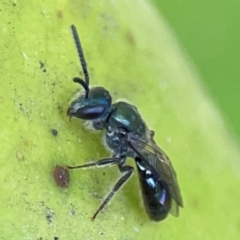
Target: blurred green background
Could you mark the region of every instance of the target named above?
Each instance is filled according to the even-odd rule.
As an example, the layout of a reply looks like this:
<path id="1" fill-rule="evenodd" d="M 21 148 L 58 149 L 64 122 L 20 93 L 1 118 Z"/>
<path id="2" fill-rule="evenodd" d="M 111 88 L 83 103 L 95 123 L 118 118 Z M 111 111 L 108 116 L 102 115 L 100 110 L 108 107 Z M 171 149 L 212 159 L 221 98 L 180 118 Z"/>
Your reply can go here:
<path id="1" fill-rule="evenodd" d="M 240 57 L 240 0 L 193 0 L 195 1 L 183 0 L 174 1 L 168 0 L 152 0 L 168 21 L 176 36 L 183 48 L 187 53 L 195 65 L 202 79 L 207 90 L 221 111 L 233 134 L 237 137 L 238 143 L 240 142 L 240 114 L 239 110 L 240 96 L 240 73 L 239 69 Z"/>

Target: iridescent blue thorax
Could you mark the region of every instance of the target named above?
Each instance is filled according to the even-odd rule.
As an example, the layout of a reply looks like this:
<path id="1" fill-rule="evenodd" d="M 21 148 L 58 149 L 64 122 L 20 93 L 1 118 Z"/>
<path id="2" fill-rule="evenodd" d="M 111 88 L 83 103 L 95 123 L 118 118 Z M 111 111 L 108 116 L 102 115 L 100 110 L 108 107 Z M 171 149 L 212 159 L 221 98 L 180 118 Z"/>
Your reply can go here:
<path id="1" fill-rule="evenodd" d="M 146 125 L 142 118 L 141 117 L 136 107 L 128 103 L 120 101 L 112 105 L 112 111 L 111 115 L 107 124 L 107 129 L 112 130 L 110 129 L 119 128 L 123 128 L 127 131 L 130 132 L 134 132 L 139 135 L 145 135 L 146 130 Z"/>
<path id="2" fill-rule="evenodd" d="M 126 145 L 124 137 L 122 135 L 121 130 L 124 130 L 124 132 L 131 132 L 140 138 L 146 138 L 146 135 L 149 135 L 147 127 L 145 123 L 138 112 L 136 107 L 126 102 L 121 101 L 116 103 L 112 105 L 111 111 L 106 119 L 102 120 L 106 122 L 102 124 L 106 130 L 105 141 L 108 148 L 109 148 L 118 155 L 123 153 L 130 157 L 134 157 L 134 152 Z"/>

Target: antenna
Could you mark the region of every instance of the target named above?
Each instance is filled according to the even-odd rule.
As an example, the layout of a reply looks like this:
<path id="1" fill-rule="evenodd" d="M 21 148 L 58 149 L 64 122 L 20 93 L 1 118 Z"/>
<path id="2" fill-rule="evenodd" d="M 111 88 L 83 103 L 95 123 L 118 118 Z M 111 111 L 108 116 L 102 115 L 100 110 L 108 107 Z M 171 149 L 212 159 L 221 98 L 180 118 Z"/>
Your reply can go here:
<path id="1" fill-rule="evenodd" d="M 73 81 L 78 83 L 82 85 L 86 92 L 86 98 L 88 97 L 89 89 L 89 76 L 87 68 L 87 63 L 86 63 L 83 51 L 80 40 L 77 30 L 75 26 L 76 25 L 71 25 L 71 28 L 73 36 L 77 50 L 80 61 L 80 65 L 81 64 L 85 79 L 85 81 L 77 77 L 74 78 Z"/>

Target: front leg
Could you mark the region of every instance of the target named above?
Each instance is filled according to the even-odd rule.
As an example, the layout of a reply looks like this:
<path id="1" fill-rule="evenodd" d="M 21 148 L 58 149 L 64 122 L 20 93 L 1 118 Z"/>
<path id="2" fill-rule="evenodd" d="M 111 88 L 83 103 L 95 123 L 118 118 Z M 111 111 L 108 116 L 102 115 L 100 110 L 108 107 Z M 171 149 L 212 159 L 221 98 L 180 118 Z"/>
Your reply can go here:
<path id="1" fill-rule="evenodd" d="M 126 157 L 125 155 L 121 157 L 116 157 L 104 158 L 97 161 L 77 166 L 67 166 L 69 170 L 70 169 L 85 169 L 98 168 L 107 166 L 117 164 L 120 171 L 123 174 L 113 187 L 111 191 L 108 195 L 103 201 L 93 216 L 92 219 L 94 221 L 99 212 L 104 208 L 111 199 L 116 192 L 127 182 L 132 175 L 134 171 L 134 169 L 130 166 L 123 166 L 123 165 L 125 161 Z"/>
<path id="2" fill-rule="evenodd" d="M 105 158 L 98 160 L 98 161 L 85 164 L 76 166 L 67 166 L 68 169 L 78 169 L 82 168 L 83 169 L 87 169 L 98 168 L 107 166 L 115 164 L 118 164 L 120 160 L 120 158 L 115 157 L 111 157 L 109 158 Z"/>

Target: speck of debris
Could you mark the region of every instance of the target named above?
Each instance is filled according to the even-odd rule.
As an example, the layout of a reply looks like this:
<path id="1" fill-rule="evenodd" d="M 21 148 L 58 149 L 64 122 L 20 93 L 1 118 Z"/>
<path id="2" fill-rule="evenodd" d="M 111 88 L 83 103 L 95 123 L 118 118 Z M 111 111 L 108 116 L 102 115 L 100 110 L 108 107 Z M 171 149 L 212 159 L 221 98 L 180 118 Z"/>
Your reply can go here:
<path id="1" fill-rule="evenodd" d="M 69 186 L 70 178 L 69 172 L 67 168 L 68 167 L 59 166 L 55 166 L 52 173 L 54 179 L 56 184 L 58 185 L 56 186 L 63 188 L 67 188 Z"/>
<path id="2" fill-rule="evenodd" d="M 53 216 L 55 215 L 55 214 L 52 209 L 51 209 L 48 207 L 46 207 L 45 212 L 46 210 L 45 216 L 49 224 L 52 223 Z"/>
<path id="3" fill-rule="evenodd" d="M 57 107 L 59 112 L 62 113 L 63 113 L 63 107 L 61 106 L 59 106 Z"/>
<path id="4" fill-rule="evenodd" d="M 47 72 L 46 68 L 45 67 L 45 63 L 41 61 L 39 61 L 40 66 L 40 70 L 41 68 L 43 72 Z"/>
<path id="5" fill-rule="evenodd" d="M 39 61 L 40 67 L 40 69 L 44 68 L 45 65 L 44 64 L 42 61 Z"/>
<path id="6" fill-rule="evenodd" d="M 20 153 L 22 152 L 17 151 L 16 154 L 16 158 L 19 160 L 24 160 L 24 156 Z"/>
<path id="7" fill-rule="evenodd" d="M 57 17 L 61 19 L 63 18 L 63 14 L 62 11 L 58 10 L 57 13 Z"/>
<path id="8" fill-rule="evenodd" d="M 70 216 L 75 216 L 76 213 L 74 209 L 71 209 L 69 213 Z"/>
<path id="9" fill-rule="evenodd" d="M 58 131 L 55 129 L 51 129 L 51 132 L 53 136 L 57 136 L 58 135 Z"/>
<path id="10" fill-rule="evenodd" d="M 126 34 L 126 40 L 128 41 L 129 45 L 133 46 L 137 45 L 136 44 L 134 37 L 130 31 L 129 30 Z"/>
<path id="11" fill-rule="evenodd" d="M 99 193 L 95 192 L 92 194 L 91 194 L 94 198 L 99 199 L 103 199 L 103 198 Z"/>
<path id="12" fill-rule="evenodd" d="M 54 240 L 59 240 L 59 238 L 58 237 L 54 237 Z"/>
<path id="13" fill-rule="evenodd" d="M 69 212 L 70 217 L 71 216 L 75 216 L 76 213 L 74 208 L 75 208 L 73 204 L 71 204 L 71 210 Z"/>

